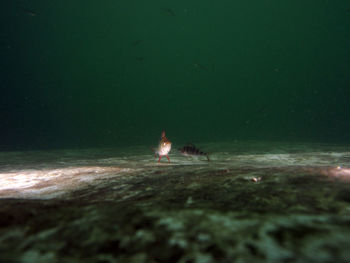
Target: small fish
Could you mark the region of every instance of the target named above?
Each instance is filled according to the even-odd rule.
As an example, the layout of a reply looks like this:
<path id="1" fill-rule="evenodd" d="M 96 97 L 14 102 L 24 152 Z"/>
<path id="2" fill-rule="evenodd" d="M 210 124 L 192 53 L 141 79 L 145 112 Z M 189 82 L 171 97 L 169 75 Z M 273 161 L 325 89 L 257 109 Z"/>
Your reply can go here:
<path id="1" fill-rule="evenodd" d="M 28 8 L 23 7 L 22 9 L 27 15 L 32 16 L 32 17 L 37 16 L 38 13 L 37 13 L 34 11 Z"/>
<path id="2" fill-rule="evenodd" d="M 204 65 L 197 63 L 192 64 L 198 69 L 205 70 L 207 71 L 208 70 L 207 67 L 203 66 Z"/>
<path id="3" fill-rule="evenodd" d="M 209 157 L 209 153 L 204 152 L 195 147 L 193 144 L 186 144 L 185 146 L 180 149 L 179 149 L 183 155 L 188 156 L 206 156 L 207 160 L 210 161 Z"/>
<path id="4" fill-rule="evenodd" d="M 144 57 L 135 57 L 137 61 L 142 62 L 144 61 Z"/>
<path id="5" fill-rule="evenodd" d="M 140 45 L 143 41 L 144 40 L 138 40 L 134 41 L 131 45 L 133 46 L 137 46 Z"/>
<path id="6" fill-rule="evenodd" d="M 167 13 L 167 14 L 172 16 L 176 16 L 173 10 L 172 10 L 168 8 L 162 8 L 163 11 Z"/>
<path id="7" fill-rule="evenodd" d="M 159 157 L 158 162 L 160 162 L 161 158 L 164 156 L 166 156 L 168 160 L 169 164 L 170 163 L 170 159 L 168 155 L 171 149 L 171 142 L 167 139 L 165 135 L 165 131 L 162 131 L 161 138 L 157 149 L 155 149 L 155 158 L 156 158 L 158 154 Z"/>

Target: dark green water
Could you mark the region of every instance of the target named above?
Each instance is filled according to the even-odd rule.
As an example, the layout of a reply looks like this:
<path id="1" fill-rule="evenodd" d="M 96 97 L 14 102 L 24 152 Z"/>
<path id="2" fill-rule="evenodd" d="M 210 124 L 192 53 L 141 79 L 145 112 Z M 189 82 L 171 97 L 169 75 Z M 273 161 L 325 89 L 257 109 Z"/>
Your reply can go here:
<path id="1" fill-rule="evenodd" d="M 1 1 L 0 62 L 0 143 L 1 149 L 25 149 L 157 144 L 162 128 L 173 142 L 205 142 L 227 140 L 254 140 L 309 141 L 350 143 L 350 138 L 350 4 L 348 0 L 328 1 L 324 0 L 296 1 L 263 0 L 243 1 L 214 0 L 192 1 L 146 1 L 126 0 L 86 1 L 8 1 Z"/>

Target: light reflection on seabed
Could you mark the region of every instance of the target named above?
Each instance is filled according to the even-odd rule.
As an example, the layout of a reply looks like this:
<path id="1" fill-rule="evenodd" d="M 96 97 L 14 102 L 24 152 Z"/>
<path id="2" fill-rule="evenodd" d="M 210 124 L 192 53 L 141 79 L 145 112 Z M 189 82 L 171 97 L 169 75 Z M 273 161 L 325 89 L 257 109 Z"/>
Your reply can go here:
<path id="1" fill-rule="evenodd" d="M 350 179 L 350 168 L 344 168 L 340 166 L 335 167 L 327 168 L 320 169 L 320 173 L 324 175 L 330 176 L 343 180 L 349 181 Z"/>
<path id="2" fill-rule="evenodd" d="M 37 198 L 44 199 L 57 198 L 62 196 L 66 193 L 91 184 L 98 184 L 103 180 L 117 179 L 119 177 L 126 175 L 132 175 L 149 171 L 155 171 L 163 167 L 175 167 L 180 174 L 185 169 L 190 169 L 198 174 L 208 171 L 212 171 L 225 169 L 230 170 L 237 170 L 247 168 L 258 172 L 262 169 L 273 170 L 277 170 L 287 176 L 289 171 L 293 170 L 297 173 L 317 174 L 331 177 L 339 180 L 350 181 L 350 169 L 347 162 L 350 160 L 350 152 L 310 152 L 306 153 L 260 154 L 233 154 L 225 152 L 220 152 L 216 153 L 211 156 L 211 162 L 194 158 L 189 159 L 177 154 L 172 155 L 170 164 L 164 162 L 159 164 L 152 158 L 152 154 L 142 152 L 135 155 L 126 154 L 122 157 L 116 158 L 109 156 L 105 158 L 95 159 L 85 159 L 73 160 L 74 165 L 68 163 L 59 168 L 46 166 L 43 168 L 40 162 L 35 162 L 35 155 L 33 158 L 33 164 L 30 169 L 22 167 L 17 163 L 10 167 L 6 164 L 7 169 L 0 169 L 0 198 Z"/>
<path id="3" fill-rule="evenodd" d="M 0 173 L 0 198 L 16 197 L 25 198 L 52 198 L 61 196 L 67 191 L 75 189 L 88 184 L 98 179 L 113 178 L 122 175 L 120 174 L 130 173 L 131 169 L 126 168 L 114 167 L 82 166 L 80 167 L 71 167 L 55 169 L 27 170 L 16 171 L 5 173 Z"/>

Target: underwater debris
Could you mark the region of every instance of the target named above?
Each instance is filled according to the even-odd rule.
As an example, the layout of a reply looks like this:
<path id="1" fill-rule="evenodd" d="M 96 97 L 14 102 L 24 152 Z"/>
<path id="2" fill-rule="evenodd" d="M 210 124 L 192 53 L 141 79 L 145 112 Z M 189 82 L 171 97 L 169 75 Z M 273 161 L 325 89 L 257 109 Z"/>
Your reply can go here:
<path id="1" fill-rule="evenodd" d="M 257 182 L 261 181 L 261 177 L 253 177 L 252 176 L 251 181 L 256 182 Z"/>

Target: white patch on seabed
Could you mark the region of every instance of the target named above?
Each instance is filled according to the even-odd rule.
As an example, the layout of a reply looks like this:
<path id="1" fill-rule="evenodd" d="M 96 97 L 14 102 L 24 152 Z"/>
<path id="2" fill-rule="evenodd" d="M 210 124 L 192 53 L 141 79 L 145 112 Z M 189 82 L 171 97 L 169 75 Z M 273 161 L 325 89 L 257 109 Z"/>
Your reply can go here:
<path id="1" fill-rule="evenodd" d="M 71 167 L 56 169 L 32 170 L 21 170 L 16 172 L 0 173 L 0 198 L 14 198 L 18 197 L 25 198 L 35 198 L 48 199 L 57 197 L 62 195 L 69 191 L 77 189 L 96 180 L 108 177 L 109 178 L 134 171 L 133 169 L 116 167 L 101 167 L 88 166 L 84 167 Z"/>
<path id="2" fill-rule="evenodd" d="M 62 164 L 62 158 L 68 158 L 66 152 L 59 152 L 55 153 L 43 152 L 27 154 L 23 152 L 19 153 L 0 153 L 1 160 L 0 165 L 0 198 L 36 198 L 47 199 L 59 197 L 69 192 L 85 186 L 102 184 L 126 174 L 143 174 L 147 176 L 162 168 L 162 177 L 175 170 L 180 173 L 184 171 L 193 171 L 198 176 L 209 171 L 231 170 L 249 168 L 253 174 L 255 168 L 258 172 L 261 168 L 271 169 L 278 168 L 282 172 L 286 169 L 297 168 L 308 172 L 321 174 L 343 180 L 350 180 L 350 168 L 348 164 L 350 159 L 350 153 L 348 148 L 341 148 L 342 151 L 330 151 L 329 147 L 325 151 L 305 152 L 302 147 L 299 153 L 295 147 L 292 153 L 288 153 L 288 146 L 285 147 L 283 153 L 273 153 L 269 152 L 258 154 L 247 151 L 231 153 L 224 150 L 236 145 L 213 144 L 206 147 L 208 149 L 220 149 L 211 155 L 211 161 L 193 158 L 187 158 L 175 152 L 170 152 L 170 163 L 165 159 L 158 163 L 148 148 L 105 154 L 96 150 L 77 151 Z M 256 183 L 263 182 L 258 174 L 246 179 Z M 91 158 L 97 154 L 101 158 Z M 50 161 L 47 160 L 46 155 L 50 157 Z"/>

